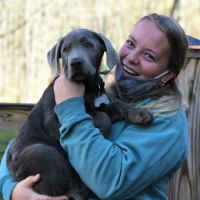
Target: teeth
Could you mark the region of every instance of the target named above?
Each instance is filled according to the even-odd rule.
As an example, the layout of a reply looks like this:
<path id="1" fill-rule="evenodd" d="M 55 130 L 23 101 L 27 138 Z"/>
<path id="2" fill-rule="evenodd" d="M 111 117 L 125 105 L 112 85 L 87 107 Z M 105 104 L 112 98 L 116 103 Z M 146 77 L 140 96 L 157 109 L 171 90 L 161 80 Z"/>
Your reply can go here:
<path id="1" fill-rule="evenodd" d="M 136 75 L 138 74 L 129 69 L 125 66 L 124 65 L 124 70 L 134 75 Z"/>

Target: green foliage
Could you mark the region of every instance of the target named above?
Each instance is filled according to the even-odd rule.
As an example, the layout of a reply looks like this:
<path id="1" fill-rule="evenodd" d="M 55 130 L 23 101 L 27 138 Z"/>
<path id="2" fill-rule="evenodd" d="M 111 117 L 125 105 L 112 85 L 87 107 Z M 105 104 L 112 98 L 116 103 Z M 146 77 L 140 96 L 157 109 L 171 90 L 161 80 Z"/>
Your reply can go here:
<path id="1" fill-rule="evenodd" d="M 18 130 L 8 130 L 0 129 L 0 163 L 7 146 L 11 140 L 15 137 L 16 137 Z M 0 200 L 2 200 L 1 198 Z"/>

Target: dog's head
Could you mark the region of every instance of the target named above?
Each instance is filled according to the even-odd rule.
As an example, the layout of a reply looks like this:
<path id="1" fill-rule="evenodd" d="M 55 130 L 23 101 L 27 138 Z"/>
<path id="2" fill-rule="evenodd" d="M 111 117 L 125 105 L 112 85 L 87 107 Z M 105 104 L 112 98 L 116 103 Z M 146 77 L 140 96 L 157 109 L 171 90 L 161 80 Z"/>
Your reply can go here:
<path id="1" fill-rule="evenodd" d="M 98 69 L 100 66 L 102 57 L 104 52 L 107 51 L 107 63 L 109 68 L 112 69 L 116 65 L 119 60 L 118 54 L 117 53 L 110 42 L 106 37 L 99 33 L 94 32 L 86 29 L 78 29 L 72 31 L 64 37 L 60 38 L 57 44 L 53 46 L 53 48 L 48 52 L 47 56 L 49 64 L 53 72 L 55 78 L 57 74 L 59 69 L 59 58 L 63 59 L 62 60 L 62 65 L 64 68 L 64 72 L 67 78 L 73 81 L 82 80 L 92 77 L 98 73 Z"/>

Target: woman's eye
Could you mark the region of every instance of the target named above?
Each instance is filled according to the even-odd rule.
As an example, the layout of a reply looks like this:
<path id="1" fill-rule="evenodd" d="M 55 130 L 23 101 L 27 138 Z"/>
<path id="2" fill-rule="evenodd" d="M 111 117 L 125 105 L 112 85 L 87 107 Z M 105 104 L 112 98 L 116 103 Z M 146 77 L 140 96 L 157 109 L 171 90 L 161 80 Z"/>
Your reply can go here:
<path id="1" fill-rule="evenodd" d="M 91 43 L 87 42 L 86 45 L 86 47 L 92 47 L 93 45 Z"/>
<path id="2" fill-rule="evenodd" d="M 151 60 L 155 60 L 153 56 L 149 54 L 146 54 L 146 57 Z"/>
<path id="3" fill-rule="evenodd" d="M 131 46 L 134 46 L 133 42 L 129 41 L 128 40 L 128 44 Z"/>

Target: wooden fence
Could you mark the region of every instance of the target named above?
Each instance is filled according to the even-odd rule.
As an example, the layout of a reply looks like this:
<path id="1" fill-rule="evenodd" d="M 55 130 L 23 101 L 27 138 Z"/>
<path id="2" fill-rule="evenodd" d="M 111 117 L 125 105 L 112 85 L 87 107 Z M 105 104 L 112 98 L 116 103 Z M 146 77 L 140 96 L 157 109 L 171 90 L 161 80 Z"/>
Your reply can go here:
<path id="1" fill-rule="evenodd" d="M 177 81 L 183 92 L 185 99 L 189 106 L 189 108 L 186 113 L 187 117 L 188 131 L 188 136 L 189 154 L 187 158 L 182 166 L 173 177 L 167 189 L 166 193 L 170 200 L 200 200 L 200 46 L 196 47 L 191 47 L 186 63 L 182 71 L 178 77 L 178 81 Z"/>
<path id="2" fill-rule="evenodd" d="M 183 69 L 178 78 L 178 83 L 182 89 L 184 94 L 185 99 L 189 105 L 189 108 L 186 113 L 187 117 L 188 129 L 188 134 L 189 154 L 183 165 L 177 172 L 172 179 L 166 191 L 169 200 L 200 200 L 200 48 L 191 48 L 185 65 Z M 34 106 L 34 104 L 0 104 L 0 129 L 19 129 L 27 115 Z"/>

